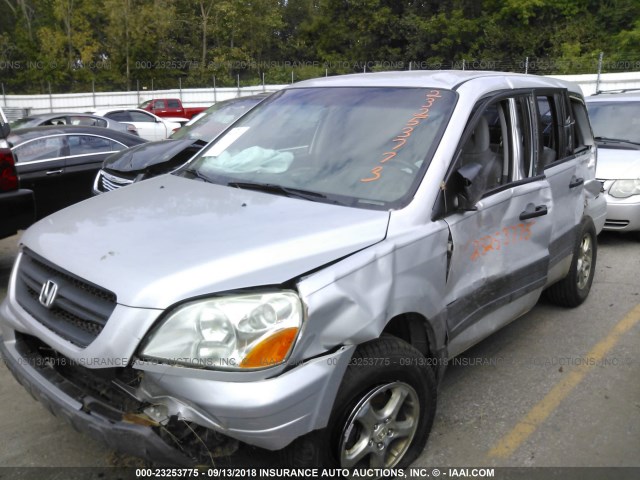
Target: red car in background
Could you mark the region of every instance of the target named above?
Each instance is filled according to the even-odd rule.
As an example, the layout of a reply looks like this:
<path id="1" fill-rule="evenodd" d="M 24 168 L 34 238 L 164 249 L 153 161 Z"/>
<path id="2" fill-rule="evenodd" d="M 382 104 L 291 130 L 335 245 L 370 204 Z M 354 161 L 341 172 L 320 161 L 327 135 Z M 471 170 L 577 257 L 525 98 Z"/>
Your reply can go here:
<path id="1" fill-rule="evenodd" d="M 151 112 L 160 117 L 169 117 L 190 119 L 203 111 L 208 107 L 184 107 L 180 99 L 174 98 L 160 98 L 156 99 L 148 100 L 140 104 L 138 108 Z"/>

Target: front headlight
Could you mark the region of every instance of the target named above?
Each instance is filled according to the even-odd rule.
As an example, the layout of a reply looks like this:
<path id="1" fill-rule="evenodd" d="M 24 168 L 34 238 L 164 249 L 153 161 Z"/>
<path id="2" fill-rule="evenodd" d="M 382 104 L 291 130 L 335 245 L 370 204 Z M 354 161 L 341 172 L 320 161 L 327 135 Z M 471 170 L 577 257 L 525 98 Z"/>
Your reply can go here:
<path id="1" fill-rule="evenodd" d="M 633 180 L 618 180 L 614 181 L 609 191 L 610 195 L 616 198 L 626 198 L 635 195 L 640 195 L 640 179 Z"/>
<path id="2" fill-rule="evenodd" d="M 195 301 L 181 306 L 171 313 L 151 335 L 141 351 L 143 357 L 187 365 L 230 370 L 263 368 L 281 364 L 288 358 L 302 324 L 302 306 L 298 295 L 293 292 L 284 292 L 225 296 Z"/>

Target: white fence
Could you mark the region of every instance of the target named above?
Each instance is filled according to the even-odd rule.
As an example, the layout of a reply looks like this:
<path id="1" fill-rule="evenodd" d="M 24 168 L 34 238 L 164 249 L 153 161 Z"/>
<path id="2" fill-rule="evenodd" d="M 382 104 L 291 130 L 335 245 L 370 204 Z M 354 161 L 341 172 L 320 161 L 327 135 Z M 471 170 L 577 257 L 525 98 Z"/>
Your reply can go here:
<path id="1" fill-rule="evenodd" d="M 585 96 L 593 95 L 597 91 L 613 91 L 633 89 L 640 89 L 640 72 L 627 72 L 623 73 L 613 73 L 601 74 L 598 82 L 598 74 L 564 75 L 550 75 L 552 77 L 569 81 L 576 83 L 580 85 Z"/>
<path id="2" fill-rule="evenodd" d="M 277 91 L 286 85 L 267 85 L 259 86 L 235 88 L 218 88 L 158 90 L 150 91 L 144 90 L 129 92 L 106 92 L 63 94 L 15 95 L 4 95 L 2 99 L 5 112 L 9 118 L 24 112 L 31 114 L 54 112 L 87 112 L 107 108 L 134 107 L 147 100 L 157 98 L 180 98 L 185 106 L 208 106 L 223 100 L 256 94 L 267 91 Z"/>
<path id="3" fill-rule="evenodd" d="M 234 88 L 213 88 L 160 90 L 150 91 L 144 90 L 129 92 L 109 92 L 66 94 L 22 95 L 4 95 L 2 100 L 7 116 L 17 118 L 26 113 L 43 113 L 61 111 L 85 112 L 105 108 L 133 107 L 148 99 L 159 98 L 180 98 L 186 106 L 207 106 L 226 99 L 250 95 L 265 91 L 277 91 L 286 85 L 265 85 L 261 86 Z M 640 72 L 602 74 L 598 80 L 598 74 L 570 75 L 554 75 L 553 77 L 568 80 L 579 84 L 586 96 L 594 94 L 597 89 L 601 91 L 631 89 L 640 89 Z"/>

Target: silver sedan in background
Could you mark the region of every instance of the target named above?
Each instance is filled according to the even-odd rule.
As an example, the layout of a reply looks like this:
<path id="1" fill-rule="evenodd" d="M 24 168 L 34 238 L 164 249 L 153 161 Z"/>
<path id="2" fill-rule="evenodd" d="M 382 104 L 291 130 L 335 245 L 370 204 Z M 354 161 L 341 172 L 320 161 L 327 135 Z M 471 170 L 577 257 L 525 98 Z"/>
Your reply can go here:
<path id="1" fill-rule="evenodd" d="M 54 113 L 47 113 L 30 115 L 26 117 L 11 122 L 11 128 L 16 129 L 29 128 L 41 126 L 58 126 L 63 125 L 86 126 L 94 126 L 111 129 L 135 135 L 139 135 L 136 127 L 130 123 L 123 123 L 107 118 L 85 113 L 71 112 L 58 112 Z"/>
<path id="2" fill-rule="evenodd" d="M 609 230 L 627 232 L 631 231 L 640 232 L 640 91 L 632 92 L 603 93 L 586 98 L 587 105 L 598 148 L 598 160 L 596 176 L 603 183 L 608 212 L 604 229 Z"/>

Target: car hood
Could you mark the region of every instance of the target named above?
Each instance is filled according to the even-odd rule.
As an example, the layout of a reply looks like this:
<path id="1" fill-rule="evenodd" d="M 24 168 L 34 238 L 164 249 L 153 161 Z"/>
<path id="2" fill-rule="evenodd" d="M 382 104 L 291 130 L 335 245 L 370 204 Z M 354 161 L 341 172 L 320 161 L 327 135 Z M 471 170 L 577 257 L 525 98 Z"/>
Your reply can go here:
<path id="1" fill-rule="evenodd" d="M 115 293 L 120 304 L 136 307 L 164 309 L 175 303 L 192 297 L 237 289 L 280 284 L 385 239 L 389 216 L 389 212 L 350 208 L 217 185 L 170 175 L 164 175 L 103 195 L 97 196 L 56 213 L 37 223 L 25 232 L 22 239 L 25 246 L 67 271 Z"/>
<path id="2" fill-rule="evenodd" d="M 114 171 L 129 172 L 144 170 L 149 167 L 158 164 L 165 163 L 197 141 L 193 139 L 184 139 L 176 140 L 171 139 L 146 143 L 129 148 L 113 154 L 106 158 L 103 164 L 103 168 Z"/>
<path id="3" fill-rule="evenodd" d="M 636 179 L 640 178 L 640 150 L 636 150 L 612 148 L 605 148 L 599 145 L 598 150 L 596 177 L 603 180 L 616 179 Z"/>

